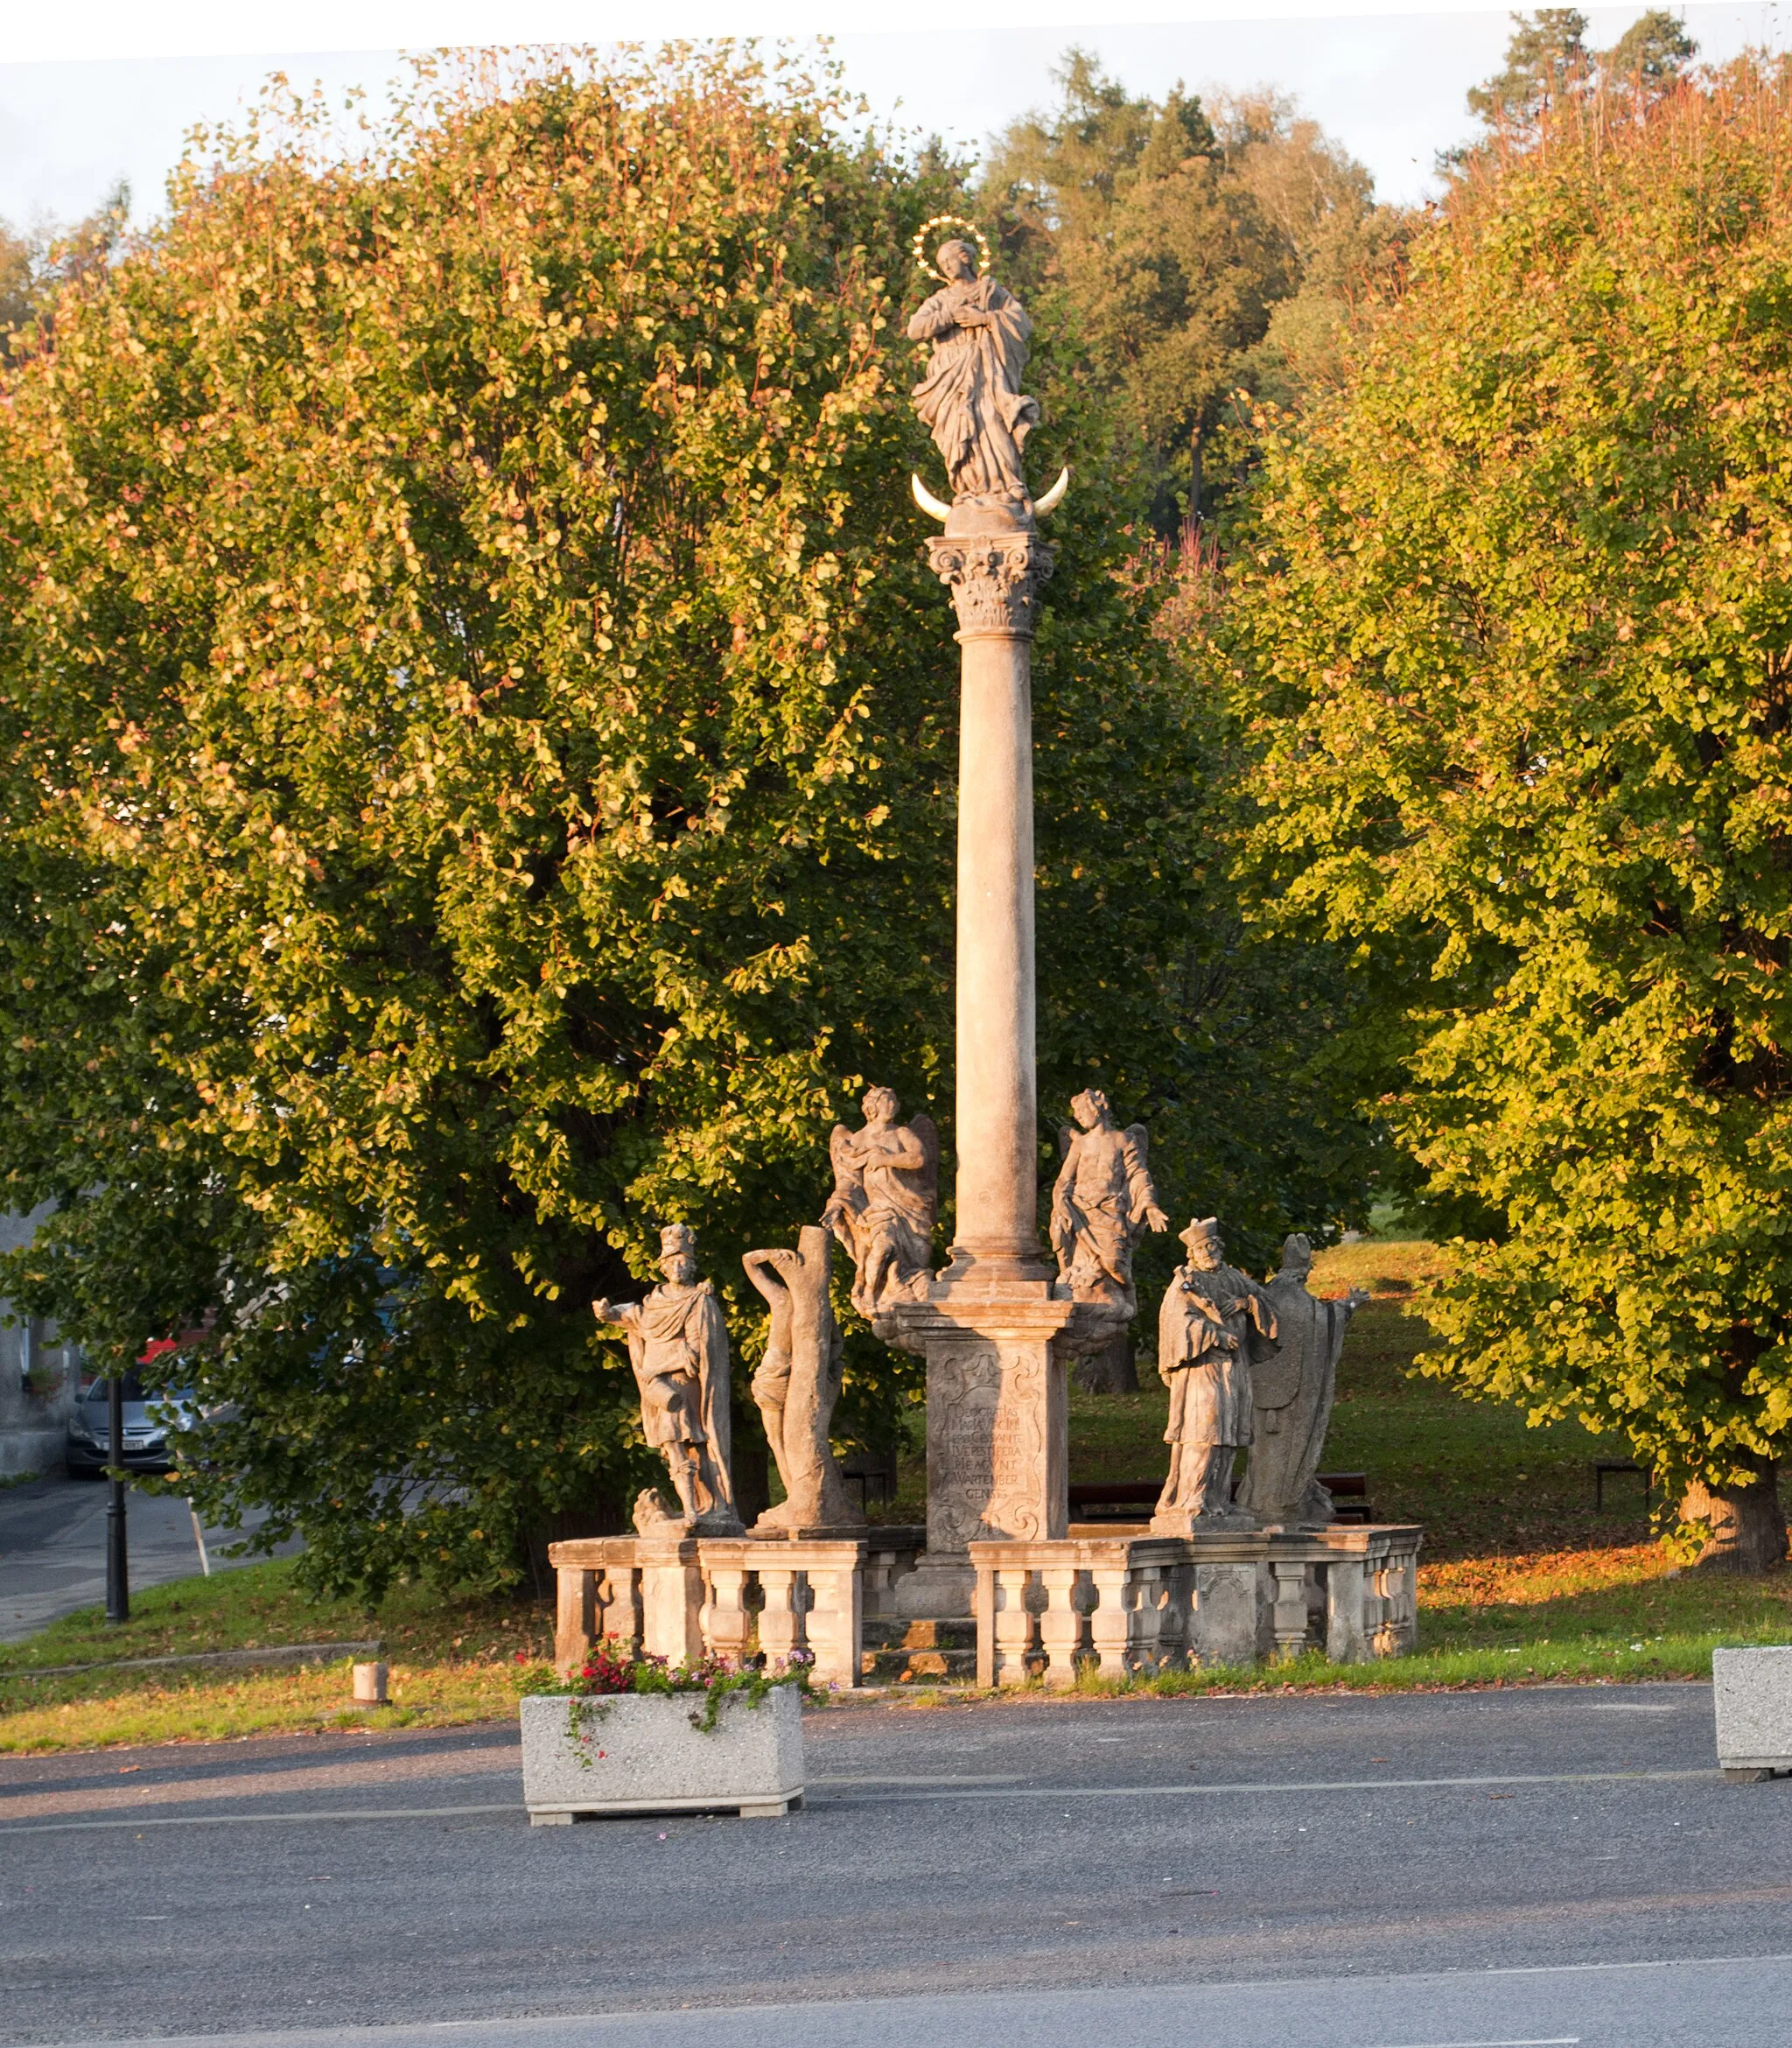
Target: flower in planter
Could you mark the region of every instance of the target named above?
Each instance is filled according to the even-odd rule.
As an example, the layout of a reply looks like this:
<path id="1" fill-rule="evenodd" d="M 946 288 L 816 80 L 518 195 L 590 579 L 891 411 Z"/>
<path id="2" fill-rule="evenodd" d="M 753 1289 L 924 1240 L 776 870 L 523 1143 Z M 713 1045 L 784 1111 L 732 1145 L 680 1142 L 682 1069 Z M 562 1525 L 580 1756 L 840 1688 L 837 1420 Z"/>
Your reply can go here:
<path id="1" fill-rule="evenodd" d="M 570 1732 L 588 1763 L 595 1737 L 587 1731 L 587 1721 L 602 1718 L 604 1708 L 590 1702 L 622 1694 L 649 1695 L 703 1694 L 703 1705 L 690 1715 L 693 1728 L 713 1733 L 726 1700 L 738 1694 L 748 1708 L 760 1708 L 774 1687 L 794 1686 L 807 1697 L 814 1689 L 809 1674 L 815 1660 L 810 1652 L 796 1650 L 768 1673 L 760 1659 L 732 1666 L 725 1659 L 707 1655 L 673 1666 L 665 1658 L 648 1652 L 637 1656 L 606 1641 L 594 1645 L 581 1669 L 566 1680 L 527 1686 L 526 1691 L 568 1696 Z"/>

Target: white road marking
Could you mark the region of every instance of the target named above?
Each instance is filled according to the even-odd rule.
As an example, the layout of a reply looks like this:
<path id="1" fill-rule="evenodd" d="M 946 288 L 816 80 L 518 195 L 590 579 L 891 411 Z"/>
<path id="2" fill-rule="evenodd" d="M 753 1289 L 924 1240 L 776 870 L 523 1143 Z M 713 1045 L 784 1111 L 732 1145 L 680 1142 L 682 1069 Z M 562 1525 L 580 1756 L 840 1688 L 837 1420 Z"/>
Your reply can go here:
<path id="1" fill-rule="evenodd" d="M 239 1826 L 256 1823 L 348 1820 L 382 1820 L 504 1813 L 524 1817 L 525 1810 L 521 1800 L 501 1803 L 405 1809 L 324 1809 L 307 1812 L 257 1812 L 168 1816 L 142 1816 L 102 1820 L 70 1820 L 0 1827 L 0 1834 L 33 1834 L 40 1833 L 111 1829 L 140 1830 L 144 1828 L 193 1825 Z"/>
<path id="2" fill-rule="evenodd" d="M 1550 1785 L 1598 1783 L 1637 1783 L 1715 1779 L 1714 1769 L 1376 1780 L 1189 1784 L 1078 1787 L 1031 1786 L 1020 1782 L 984 1783 L 958 1781 L 912 1789 L 807 1800 L 811 1812 L 865 1805 L 1007 1799 L 1057 1800 L 1279 1793 L 1292 1794 L 1404 1789 L 1476 1789 L 1492 1785 Z M 0 1836 L 60 1832 L 207 1825 L 449 1818 L 498 1813 L 523 1814 L 522 1803 L 519 1801 L 398 1809 L 331 1809 L 174 1815 L 141 1815 L 100 1820 L 75 1820 L 0 1827 Z"/>
<path id="3" fill-rule="evenodd" d="M 1026 1774 L 1012 1774 L 902 1776 L 887 1774 L 809 1778 L 806 1780 L 808 1785 L 850 1786 L 888 1785 L 904 1787 L 1008 1785 L 1026 1783 Z"/>
<path id="4" fill-rule="evenodd" d="M 1079 1787 L 1015 1785 L 914 1792 L 817 1802 L 821 1806 L 906 1802 L 934 1799 L 1031 1799 L 1051 1800 L 1140 1797 L 1152 1798 L 1235 1794 L 1348 1792 L 1366 1790 L 1480 1788 L 1493 1785 L 1538 1785 L 1716 1779 L 1715 1767 L 1663 1771 L 1630 1771 L 1447 1778 L 1270 1783 L 1260 1782 L 1222 1782 Z"/>

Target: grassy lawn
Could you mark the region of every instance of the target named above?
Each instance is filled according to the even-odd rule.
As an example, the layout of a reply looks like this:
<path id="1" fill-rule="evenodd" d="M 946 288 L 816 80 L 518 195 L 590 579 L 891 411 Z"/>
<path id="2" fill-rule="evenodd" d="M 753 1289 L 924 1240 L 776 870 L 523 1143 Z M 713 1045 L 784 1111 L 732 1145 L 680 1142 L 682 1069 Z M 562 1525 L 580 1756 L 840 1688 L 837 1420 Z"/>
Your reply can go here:
<path id="1" fill-rule="evenodd" d="M 1179 1693 L 1322 1687 L 1382 1689 L 1708 1676 L 1714 1644 L 1792 1640 L 1792 1570 L 1758 1579 L 1676 1571 L 1650 1536 L 1638 1476 L 1608 1480 L 1606 1512 L 1595 1512 L 1592 1459 L 1627 1454 L 1570 1424 L 1529 1430 L 1517 1411 L 1469 1400 L 1412 1370 L 1427 1333 L 1407 1304 L 1437 1257 L 1425 1244 L 1379 1238 L 1324 1254 L 1313 1284 L 1324 1294 L 1356 1284 L 1372 1294 L 1347 1340 L 1326 1467 L 1366 1472 L 1376 1518 L 1423 1523 L 1418 1654 L 1343 1671 L 1316 1658 L 1256 1672 L 1216 1670 L 1166 1676 L 1127 1689 Z M 524 1667 L 551 1657 L 552 1618 L 549 1607 L 397 1591 L 373 1615 L 352 1603 L 307 1603 L 284 1561 L 149 1590 L 134 1598 L 132 1622 L 110 1631 L 97 1610 L 66 1618 L 22 1645 L 0 1645 L 0 1752 L 351 1727 L 440 1724 L 508 1716 Z M 347 1664 L 256 1673 L 96 1673 L 32 1680 L 34 1667 L 206 1650 L 377 1638 L 391 1667 L 391 1706 L 367 1713 L 350 1707 Z M 1140 1363 L 1144 1391 L 1130 1397 L 1071 1396 L 1070 1471 L 1074 1480 L 1162 1477 L 1166 1397 L 1149 1361 Z M 925 1463 L 917 1445 L 886 1519 L 924 1518 Z"/>

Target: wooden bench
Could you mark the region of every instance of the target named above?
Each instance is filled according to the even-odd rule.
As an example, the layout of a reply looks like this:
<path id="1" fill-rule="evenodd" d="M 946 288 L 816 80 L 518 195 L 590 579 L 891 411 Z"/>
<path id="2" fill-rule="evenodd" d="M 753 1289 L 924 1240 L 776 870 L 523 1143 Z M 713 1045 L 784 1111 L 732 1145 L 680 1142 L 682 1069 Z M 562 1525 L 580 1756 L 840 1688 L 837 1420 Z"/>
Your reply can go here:
<path id="1" fill-rule="evenodd" d="M 1147 1518 L 1163 1490 L 1164 1479 L 1155 1479 L 1073 1483 L 1068 1489 L 1072 1520 L 1133 1520 Z M 1366 1473 L 1320 1473 L 1319 1481 L 1333 1497 L 1339 1521 L 1366 1524 L 1374 1521 Z"/>

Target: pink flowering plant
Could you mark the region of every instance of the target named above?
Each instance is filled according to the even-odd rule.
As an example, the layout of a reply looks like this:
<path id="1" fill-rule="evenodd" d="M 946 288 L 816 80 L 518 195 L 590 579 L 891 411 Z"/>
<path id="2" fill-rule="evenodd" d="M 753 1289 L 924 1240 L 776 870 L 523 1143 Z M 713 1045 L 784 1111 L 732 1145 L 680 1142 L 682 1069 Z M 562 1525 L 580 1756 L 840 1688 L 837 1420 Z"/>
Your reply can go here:
<path id="1" fill-rule="evenodd" d="M 759 1708 L 774 1687 L 790 1686 L 807 1697 L 812 1692 L 813 1656 L 800 1650 L 768 1670 L 762 1658 L 736 1663 L 709 1654 L 674 1666 L 662 1656 L 640 1654 L 607 1641 L 594 1645 L 580 1669 L 564 1679 L 543 1674 L 540 1682 L 525 1683 L 526 1693 L 568 1696 L 569 1730 L 582 1764 L 587 1768 L 603 1755 L 591 1724 L 602 1721 L 610 1698 L 624 1694 L 701 1695 L 690 1717 L 693 1729 L 713 1733 L 726 1700 L 739 1695 L 748 1708 Z"/>

